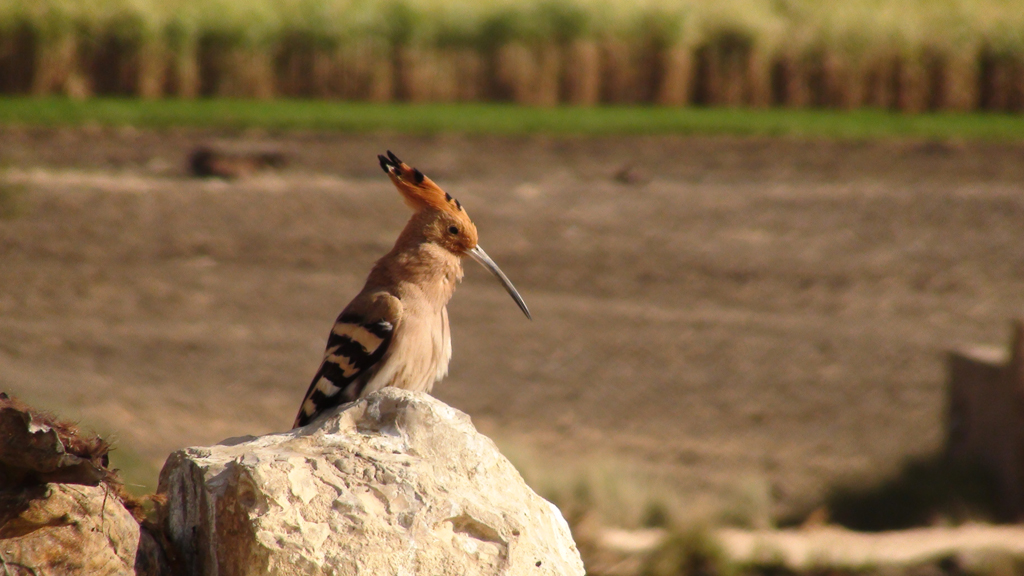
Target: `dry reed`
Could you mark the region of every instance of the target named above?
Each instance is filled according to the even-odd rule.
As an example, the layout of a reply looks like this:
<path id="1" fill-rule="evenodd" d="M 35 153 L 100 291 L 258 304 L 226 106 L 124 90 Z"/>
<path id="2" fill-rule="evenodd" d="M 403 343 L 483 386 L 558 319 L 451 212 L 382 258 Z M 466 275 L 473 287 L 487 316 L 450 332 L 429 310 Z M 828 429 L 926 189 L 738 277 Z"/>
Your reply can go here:
<path id="1" fill-rule="evenodd" d="M 911 112 L 930 110 L 1024 110 L 1024 0 L 862 0 L 828 5 L 812 0 L 726 0 L 710 3 L 693 0 L 500 0 L 486 4 L 461 0 L 9 0 L 0 4 L 0 93 L 81 96 L 116 94 L 155 98 L 168 96 L 307 97 L 409 102 L 495 100 L 543 106 L 650 103 L 667 106 L 885 107 Z"/>

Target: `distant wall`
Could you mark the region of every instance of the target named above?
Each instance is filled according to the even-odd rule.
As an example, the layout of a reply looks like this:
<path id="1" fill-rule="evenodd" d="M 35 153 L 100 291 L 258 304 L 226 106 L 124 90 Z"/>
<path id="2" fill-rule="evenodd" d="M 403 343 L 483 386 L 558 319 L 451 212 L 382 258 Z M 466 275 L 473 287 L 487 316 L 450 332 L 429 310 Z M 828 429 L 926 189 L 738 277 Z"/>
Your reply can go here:
<path id="1" fill-rule="evenodd" d="M 991 471 L 999 484 L 1002 508 L 1008 518 L 1024 520 L 1024 322 L 1016 321 L 1008 354 L 1000 350 L 973 348 L 953 351 L 948 354 L 949 386 L 949 421 L 948 452 L 955 458 L 977 461 Z"/>

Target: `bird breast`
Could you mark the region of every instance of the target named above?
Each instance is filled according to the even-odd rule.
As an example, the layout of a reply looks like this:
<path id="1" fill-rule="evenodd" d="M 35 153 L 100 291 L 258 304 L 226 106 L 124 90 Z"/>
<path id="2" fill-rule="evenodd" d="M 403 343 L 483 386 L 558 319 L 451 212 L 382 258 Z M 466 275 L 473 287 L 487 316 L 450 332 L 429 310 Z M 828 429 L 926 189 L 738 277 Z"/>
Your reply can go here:
<path id="1" fill-rule="evenodd" d="M 438 359 L 437 365 L 435 371 L 435 383 L 440 381 L 447 375 L 449 363 L 452 356 L 452 349 L 449 320 L 446 306 L 441 309 L 441 327 L 439 339 L 435 338 L 434 342 L 435 348 L 435 355 Z"/>
<path id="2" fill-rule="evenodd" d="M 446 376 L 452 352 L 449 323 L 446 308 L 442 308 L 437 314 L 428 316 L 412 315 L 403 317 L 390 348 L 381 363 L 381 368 L 367 384 L 363 395 L 390 386 L 413 391 L 430 392 L 435 384 Z"/>
<path id="3" fill-rule="evenodd" d="M 447 375 L 452 352 L 452 345 L 447 305 L 462 275 L 461 260 L 456 256 L 435 246 L 419 246 L 413 257 L 392 261 L 403 266 L 399 269 L 391 270 L 394 278 L 402 278 L 388 289 L 401 302 L 401 317 L 397 323 L 391 346 L 382 361 L 380 369 L 367 384 L 365 394 L 389 386 L 415 391 L 430 392 L 435 384 Z"/>

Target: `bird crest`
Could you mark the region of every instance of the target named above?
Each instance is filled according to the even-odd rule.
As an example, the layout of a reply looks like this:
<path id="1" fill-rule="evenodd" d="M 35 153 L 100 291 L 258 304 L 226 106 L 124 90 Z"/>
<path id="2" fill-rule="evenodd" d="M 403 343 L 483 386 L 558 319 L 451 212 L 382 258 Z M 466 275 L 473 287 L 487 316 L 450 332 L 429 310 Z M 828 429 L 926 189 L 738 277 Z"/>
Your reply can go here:
<path id="1" fill-rule="evenodd" d="M 405 164 L 389 150 L 387 156 L 378 155 L 379 162 L 383 170 L 387 173 L 409 207 L 418 212 L 427 209 L 433 209 L 447 212 L 460 217 L 469 219 L 460 202 L 444 191 L 420 171 Z"/>

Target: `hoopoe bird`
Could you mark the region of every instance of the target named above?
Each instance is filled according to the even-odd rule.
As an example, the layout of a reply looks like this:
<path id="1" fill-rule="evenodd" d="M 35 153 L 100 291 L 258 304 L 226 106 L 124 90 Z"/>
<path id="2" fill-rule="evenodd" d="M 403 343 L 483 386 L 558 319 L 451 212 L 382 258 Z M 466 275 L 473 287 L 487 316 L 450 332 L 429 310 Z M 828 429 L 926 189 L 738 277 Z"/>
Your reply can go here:
<path id="1" fill-rule="evenodd" d="M 497 277 L 527 317 L 531 318 L 528 308 L 512 283 L 479 245 L 477 229 L 460 203 L 417 169 L 411 168 L 389 151 L 386 156 L 378 155 L 379 163 L 414 213 L 399 236 L 393 248 L 374 265 L 361 292 L 346 306 L 337 319 L 328 338 L 325 354 L 304 398 L 293 427 L 305 426 L 330 408 L 356 400 L 374 391 L 390 386 L 416 391 L 430 392 L 434 384 L 446 376 L 452 352 L 447 304 L 463 274 L 462 257 L 470 256 Z"/>

